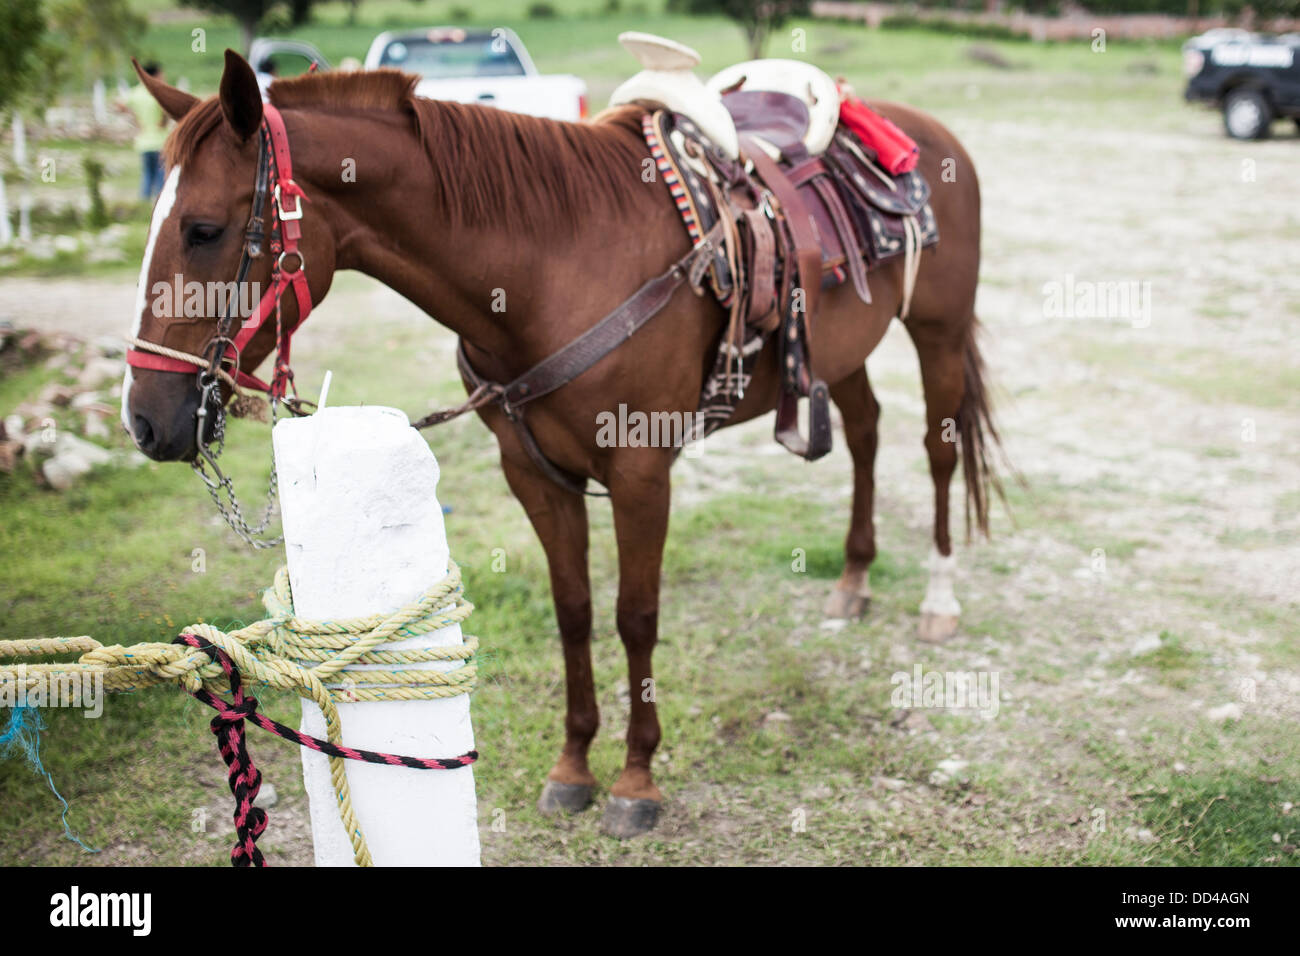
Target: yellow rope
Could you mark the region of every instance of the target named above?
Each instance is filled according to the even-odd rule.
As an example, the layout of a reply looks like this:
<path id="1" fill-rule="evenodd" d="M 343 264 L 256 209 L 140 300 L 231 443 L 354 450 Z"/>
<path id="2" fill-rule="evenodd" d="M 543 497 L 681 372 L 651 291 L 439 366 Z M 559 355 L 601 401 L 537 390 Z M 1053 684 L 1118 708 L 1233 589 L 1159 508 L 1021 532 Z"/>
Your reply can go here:
<path id="1" fill-rule="evenodd" d="M 380 645 L 426 634 L 466 620 L 474 607 L 464 598 L 459 566 L 450 560 L 447 576 L 418 599 L 390 614 L 338 621 L 305 621 L 294 614 L 287 568 L 281 567 L 262 598 L 269 617 L 229 633 L 207 624 L 192 624 L 179 632 L 203 638 L 227 653 L 246 681 L 295 692 L 317 704 L 325 717 L 328 741 L 341 746 L 341 727 L 336 702 L 443 699 L 471 692 L 475 686 L 477 638 L 465 634 L 463 645 L 411 650 L 375 650 Z M 0 659 L 80 652 L 77 662 L 20 664 L 0 668 L 0 682 L 29 688 L 53 677 L 101 676 L 105 691 L 127 692 L 173 682 L 190 691 L 203 687 L 218 694 L 230 690 L 222 668 L 203 652 L 183 644 L 151 643 L 104 646 L 89 636 L 0 641 Z M 370 867 L 372 860 L 352 806 L 344 758 L 330 756 L 330 768 L 343 822 L 351 839 L 357 864 Z M 450 671 L 403 669 L 414 663 L 462 662 Z M 379 666 L 378 670 L 350 670 L 359 665 Z"/>

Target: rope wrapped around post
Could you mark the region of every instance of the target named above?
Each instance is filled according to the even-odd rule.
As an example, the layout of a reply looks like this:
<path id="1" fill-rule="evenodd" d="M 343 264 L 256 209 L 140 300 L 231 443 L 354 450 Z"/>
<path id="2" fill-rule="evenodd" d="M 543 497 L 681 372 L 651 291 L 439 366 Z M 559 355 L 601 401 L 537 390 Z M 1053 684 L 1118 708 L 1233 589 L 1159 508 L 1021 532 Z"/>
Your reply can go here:
<path id="1" fill-rule="evenodd" d="M 211 725 L 218 737 L 236 800 L 235 819 L 239 842 L 231 854 L 235 866 L 266 865 L 254 843 L 267 824 L 265 812 L 251 806 L 261 782 L 241 739 L 245 719 L 276 735 L 327 754 L 343 820 L 358 866 L 373 864 L 352 805 L 344 758 L 424 769 L 453 769 L 471 764 L 478 756 L 475 751 L 449 758 L 423 758 L 377 753 L 343 746 L 336 702 L 438 699 L 470 693 L 476 684 L 478 639 L 466 634 L 464 645 L 397 651 L 376 651 L 377 646 L 432 632 L 466 620 L 474 608 L 464 597 L 459 566 L 450 560 L 446 577 L 414 601 L 389 614 L 334 621 L 308 621 L 295 616 L 287 568 L 282 567 L 262 598 L 269 617 L 229 633 L 207 623 L 184 627 L 174 642 L 105 646 L 87 636 L 0 641 L 0 659 L 80 652 L 77 662 L 19 664 L 0 667 L 0 679 L 29 687 L 53 677 L 100 675 L 107 692 L 129 692 L 173 682 L 218 712 Z M 319 740 L 256 713 L 257 700 L 244 692 L 244 681 L 294 692 L 317 703 L 326 719 L 327 740 Z M 406 669 L 408 665 L 436 661 L 462 663 L 452 670 Z M 347 672 L 360 664 L 382 669 Z M 229 692 L 233 703 L 217 695 Z"/>

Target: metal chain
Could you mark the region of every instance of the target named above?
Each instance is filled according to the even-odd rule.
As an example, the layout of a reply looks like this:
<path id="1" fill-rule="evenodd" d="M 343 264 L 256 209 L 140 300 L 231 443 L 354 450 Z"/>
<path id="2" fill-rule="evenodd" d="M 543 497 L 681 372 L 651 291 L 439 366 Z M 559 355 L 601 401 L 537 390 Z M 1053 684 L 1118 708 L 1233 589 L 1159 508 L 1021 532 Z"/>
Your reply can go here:
<path id="1" fill-rule="evenodd" d="M 203 432 L 209 410 L 209 400 L 215 391 L 216 379 L 203 384 L 198 417 L 198 445 L 200 453 L 191 466 L 203 482 L 223 519 L 239 538 L 255 549 L 262 550 L 278 547 L 283 542 L 283 534 L 270 538 L 261 537 L 276 513 L 278 500 L 278 477 L 273 453 L 265 507 L 259 521 L 250 526 L 244 516 L 231 479 L 223 473 L 217 463 L 217 458 L 224 449 L 225 435 L 225 411 L 219 399 L 215 403 L 216 419 L 213 431 L 214 449 L 205 442 Z M 273 428 L 277 418 L 278 401 L 272 399 L 270 404 Z M 212 467 L 215 476 L 208 475 L 204 462 Z M 229 503 L 228 507 L 222 499 L 223 492 Z"/>

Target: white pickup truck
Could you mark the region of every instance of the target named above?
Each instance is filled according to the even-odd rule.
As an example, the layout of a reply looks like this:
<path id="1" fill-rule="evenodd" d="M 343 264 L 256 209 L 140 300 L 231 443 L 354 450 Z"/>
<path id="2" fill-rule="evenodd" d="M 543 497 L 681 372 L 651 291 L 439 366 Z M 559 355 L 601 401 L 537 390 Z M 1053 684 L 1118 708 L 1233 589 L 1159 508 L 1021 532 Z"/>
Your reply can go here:
<path id="1" fill-rule="evenodd" d="M 366 69 L 391 67 L 422 76 L 416 88 L 417 95 L 428 98 L 489 105 L 509 111 L 567 121 L 576 121 L 587 116 L 587 90 L 584 81 L 573 75 L 540 75 L 516 33 L 505 27 L 474 31 L 451 27 L 441 27 L 424 30 L 383 33 L 374 40 L 363 63 Z"/>

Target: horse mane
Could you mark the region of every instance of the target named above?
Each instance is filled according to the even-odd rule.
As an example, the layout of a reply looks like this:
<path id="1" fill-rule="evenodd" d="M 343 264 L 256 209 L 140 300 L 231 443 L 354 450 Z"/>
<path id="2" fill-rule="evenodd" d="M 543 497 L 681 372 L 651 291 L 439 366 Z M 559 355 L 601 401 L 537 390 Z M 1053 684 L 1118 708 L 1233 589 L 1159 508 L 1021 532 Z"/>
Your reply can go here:
<path id="1" fill-rule="evenodd" d="M 647 153 L 640 131 L 640 107 L 608 110 L 588 123 L 561 122 L 502 111 L 495 108 L 425 99 L 414 95 L 418 77 L 392 69 L 370 71 L 342 71 L 275 80 L 270 87 L 270 101 L 281 110 L 314 109 L 355 112 L 380 111 L 406 114 L 427 158 L 437 169 L 453 171 L 453 175 L 436 176 L 439 210 L 450 225 L 480 224 L 488 220 L 532 232 L 559 226 L 573 229 L 604 207 L 628 208 L 645 191 L 640 172 Z M 191 158 L 202 141 L 223 123 L 219 99 L 213 96 L 194 106 L 180 121 L 163 148 L 168 169 Z"/>

